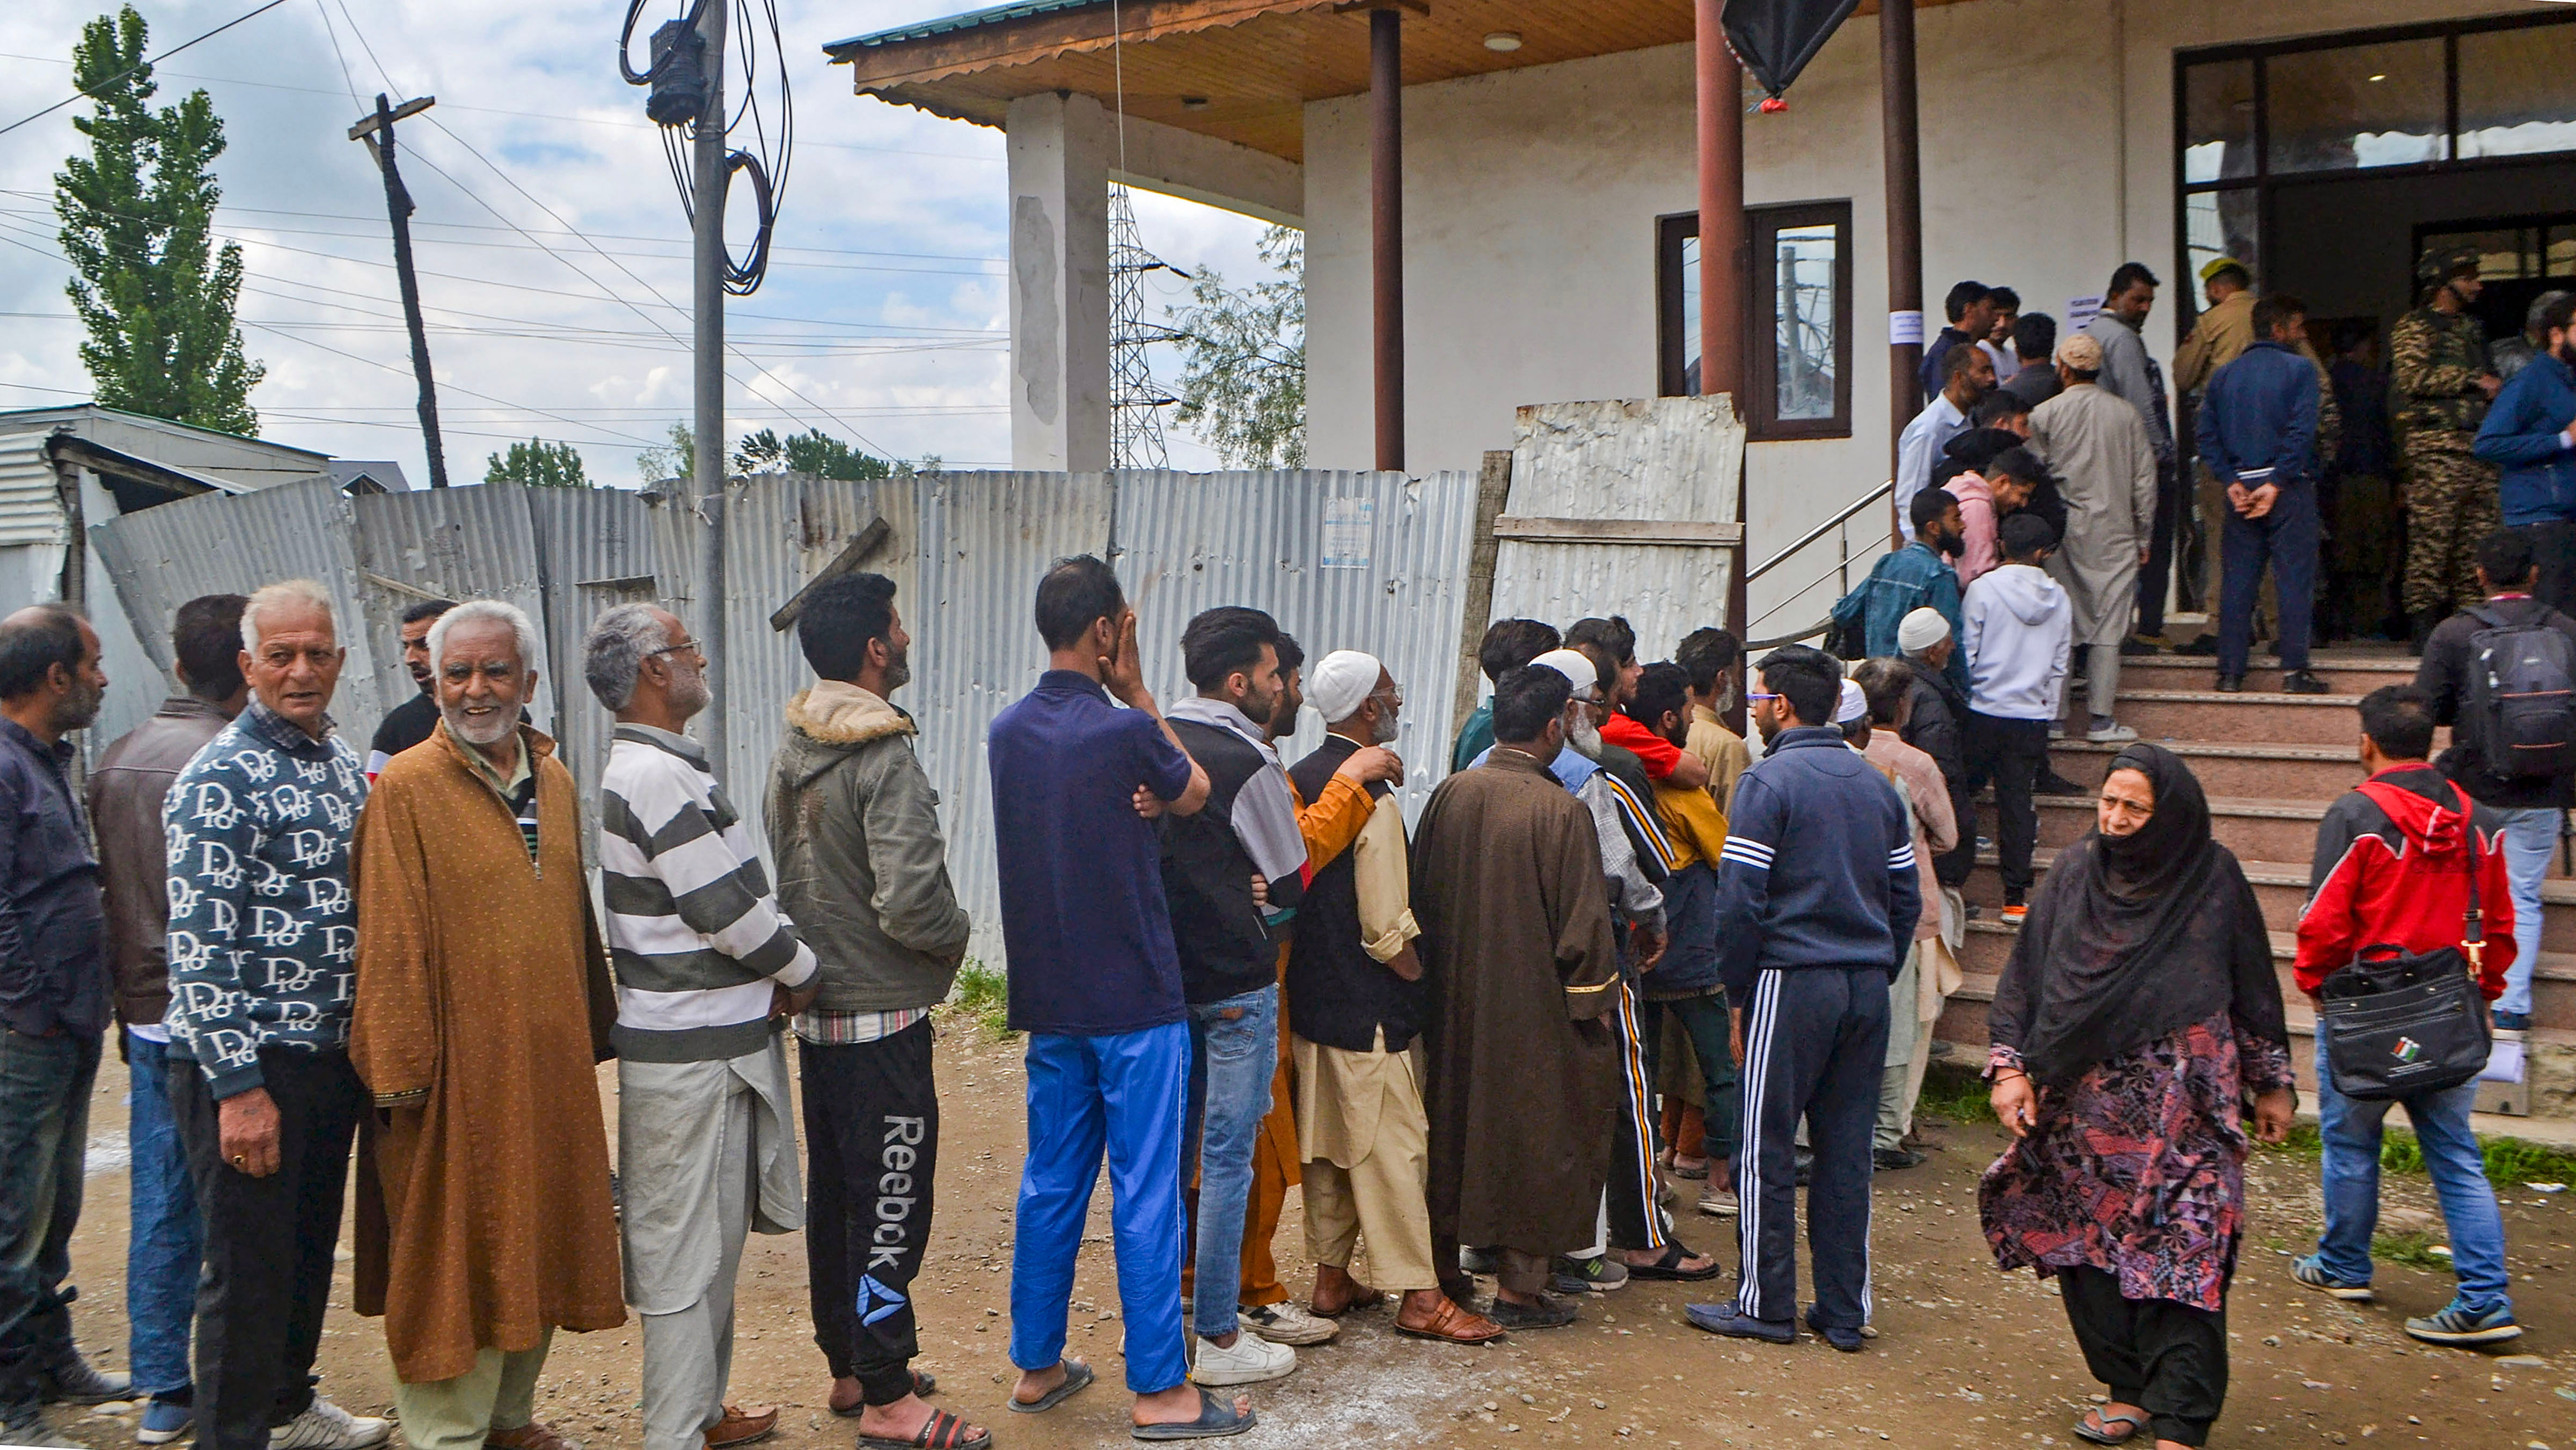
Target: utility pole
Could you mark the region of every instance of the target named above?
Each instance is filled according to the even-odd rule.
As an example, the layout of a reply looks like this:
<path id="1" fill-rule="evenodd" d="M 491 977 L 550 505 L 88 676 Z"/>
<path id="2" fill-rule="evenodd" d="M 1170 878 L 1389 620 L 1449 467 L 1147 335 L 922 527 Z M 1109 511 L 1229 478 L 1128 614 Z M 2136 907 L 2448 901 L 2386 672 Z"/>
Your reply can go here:
<path id="1" fill-rule="evenodd" d="M 706 525 L 702 575 L 706 584 L 704 597 L 696 603 L 700 626 L 721 652 L 726 648 L 724 396 L 725 198 L 728 175 L 726 144 L 727 115 L 723 84 L 728 16 L 726 0 L 703 0 L 698 30 L 704 42 L 705 99 L 692 133 L 694 376 L 693 490 Z M 701 730 L 720 776 L 726 770 L 728 740 L 726 671 L 708 671 L 711 700 Z"/>
<path id="2" fill-rule="evenodd" d="M 431 487 L 448 488 L 431 368 L 407 222 L 415 207 L 399 176 L 395 150 L 394 121 L 424 112 L 434 104 L 434 97 L 414 98 L 394 108 L 385 93 L 377 94 L 374 114 L 361 118 L 347 130 L 351 140 L 367 140 L 383 175 L 401 298 L 404 308 L 418 393 L 418 414 L 423 434 Z"/>

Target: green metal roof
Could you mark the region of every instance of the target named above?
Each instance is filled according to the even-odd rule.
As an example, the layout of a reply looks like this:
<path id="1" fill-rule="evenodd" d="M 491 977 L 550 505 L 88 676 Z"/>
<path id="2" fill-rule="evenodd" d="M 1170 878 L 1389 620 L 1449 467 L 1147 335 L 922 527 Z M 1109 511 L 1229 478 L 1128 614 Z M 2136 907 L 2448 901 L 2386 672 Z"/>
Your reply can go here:
<path id="1" fill-rule="evenodd" d="M 1042 15 L 1099 6 L 1105 0 L 1020 0 L 1016 3 L 1004 4 L 825 44 L 824 51 L 837 59 L 847 58 L 847 52 L 922 39 Z"/>

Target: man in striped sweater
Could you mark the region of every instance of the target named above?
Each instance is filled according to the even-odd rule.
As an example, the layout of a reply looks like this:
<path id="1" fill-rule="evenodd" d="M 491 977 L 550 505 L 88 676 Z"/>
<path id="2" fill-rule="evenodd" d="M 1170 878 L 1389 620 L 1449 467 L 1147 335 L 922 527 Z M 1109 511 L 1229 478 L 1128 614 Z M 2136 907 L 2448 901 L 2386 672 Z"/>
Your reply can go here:
<path id="1" fill-rule="evenodd" d="M 601 615 L 585 638 L 585 680 L 619 722 L 601 786 L 600 854 L 611 961 L 618 984 L 619 1138 L 626 1299 L 644 1319 L 643 1402 L 646 1450 L 699 1450 L 757 1440 L 775 1428 L 776 1411 L 745 1412 L 726 1405 L 735 1283 L 747 1230 L 782 1234 L 802 1227 L 803 1211 L 781 1025 L 810 1001 L 818 983 L 817 960 L 775 903 L 749 834 L 698 746 L 681 732 L 709 700 L 704 657 L 677 617 L 650 605 L 626 604 Z"/>

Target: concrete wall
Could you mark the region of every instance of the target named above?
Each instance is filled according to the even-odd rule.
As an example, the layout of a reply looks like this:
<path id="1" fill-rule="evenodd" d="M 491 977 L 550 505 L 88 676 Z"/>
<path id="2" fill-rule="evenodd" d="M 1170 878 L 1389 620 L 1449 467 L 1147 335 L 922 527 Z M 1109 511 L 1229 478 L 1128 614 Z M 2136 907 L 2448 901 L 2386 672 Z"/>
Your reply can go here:
<path id="1" fill-rule="evenodd" d="M 1656 391 L 1655 218 L 1696 208 L 1691 53 L 1671 47 L 1413 88 L 1406 93 L 1408 464 L 1417 471 L 1473 468 L 1483 450 L 1510 445 L 1514 407 L 1530 402 L 1646 396 Z M 2500 6 L 2425 0 L 2290 0 L 2262 7 L 2205 0 L 1974 0 L 1919 12 L 1926 297 L 1931 309 L 1960 276 L 2014 285 L 2028 308 L 2063 316 L 2069 298 L 2098 293 L 2115 263 L 2135 256 L 2176 285 L 2171 55 L 2178 48 L 2499 11 Z M 1757 560 L 1889 474 L 1885 266 L 1876 21 L 1848 21 L 1791 91 L 1787 112 L 1746 118 L 1747 202 L 1850 199 L 1855 220 L 1852 438 L 1749 446 L 1747 518 Z M 1310 459 L 1319 468 L 1364 468 L 1372 460 L 1366 98 L 1308 107 L 1306 184 Z M 1807 570 L 1789 566 L 1752 588 L 1756 636 L 1812 621 L 1834 584 L 1788 596 L 1832 561 L 1828 550 Z M 2153 351 L 2171 356 L 2172 306 L 2162 303 L 2147 332 Z"/>

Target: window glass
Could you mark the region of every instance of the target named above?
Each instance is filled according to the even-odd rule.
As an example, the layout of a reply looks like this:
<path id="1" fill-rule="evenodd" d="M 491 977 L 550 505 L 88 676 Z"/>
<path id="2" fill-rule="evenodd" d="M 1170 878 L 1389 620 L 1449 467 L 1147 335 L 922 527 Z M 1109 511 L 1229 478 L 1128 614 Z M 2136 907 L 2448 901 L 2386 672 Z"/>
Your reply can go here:
<path id="1" fill-rule="evenodd" d="M 2365 168 L 2445 159 L 2445 96 L 2443 43 L 2437 37 L 2276 55 L 2266 61 L 2269 168 L 2276 173 Z"/>
<path id="2" fill-rule="evenodd" d="M 2514 156 L 2576 149 L 2576 24 L 2465 33 L 2459 39 L 2459 116 L 2458 155 L 2463 158 Z"/>
<path id="3" fill-rule="evenodd" d="M 2209 262 L 2223 256 L 2242 262 L 2260 279 L 2263 275 L 2258 242 L 2258 194 L 2252 187 L 2190 193 L 2184 198 L 2187 282 L 2196 297 L 2200 270 Z"/>
<path id="4" fill-rule="evenodd" d="M 2429 233 L 2422 238 L 2423 249 L 2472 247 L 2479 253 L 2479 277 L 2489 283 L 2542 276 L 2538 229 L 2529 227 L 2502 227 L 2476 230 Z"/>
<path id="5" fill-rule="evenodd" d="M 2185 73 L 2184 182 L 2196 183 L 2250 176 L 2254 174 L 2254 61 L 2245 59 L 2191 66 Z"/>
<path id="6" fill-rule="evenodd" d="M 2576 275 L 2576 227 L 2557 225 L 2548 229 L 2545 253 L 2545 275 L 2553 277 L 2566 277 Z"/>
<path id="7" fill-rule="evenodd" d="M 1838 227 L 1831 223 L 1777 228 L 1772 237 L 1768 283 L 1773 302 L 1775 415 L 1779 420 L 1824 420 L 1835 416 L 1837 400 L 1838 316 L 1837 282 Z"/>
<path id="8" fill-rule="evenodd" d="M 1694 218 L 1692 232 L 1682 238 L 1680 256 L 1680 315 L 1672 321 L 1681 340 L 1681 365 L 1684 373 L 1683 392 L 1687 394 L 1699 392 L 1701 297 L 1701 243 Z"/>

